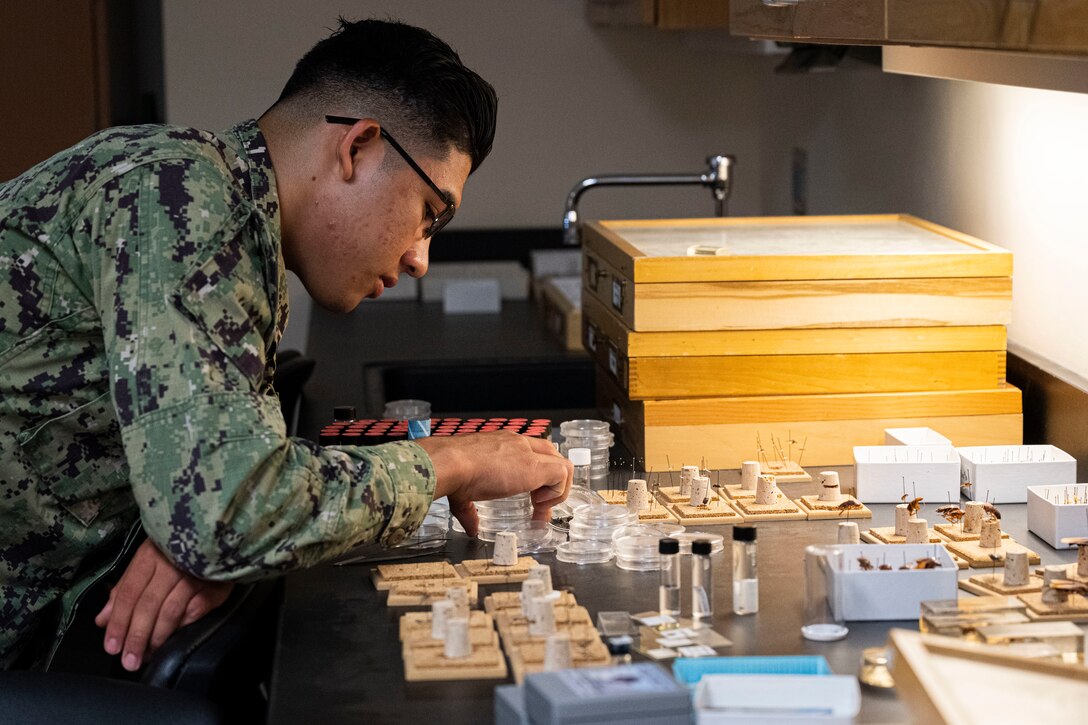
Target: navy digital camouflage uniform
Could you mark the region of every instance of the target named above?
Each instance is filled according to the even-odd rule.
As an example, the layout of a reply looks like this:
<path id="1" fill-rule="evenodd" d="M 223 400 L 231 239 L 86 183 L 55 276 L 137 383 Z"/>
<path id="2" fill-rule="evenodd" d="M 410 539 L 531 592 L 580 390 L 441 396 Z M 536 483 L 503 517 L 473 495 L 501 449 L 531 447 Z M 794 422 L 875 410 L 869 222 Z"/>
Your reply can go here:
<path id="1" fill-rule="evenodd" d="M 178 127 L 140 126 L 106 130 L 45 161 L 0 188 L 0 667 L 11 666 L 47 606 L 58 600 L 69 610 L 86 584 L 102 572 L 88 570 L 87 562 L 110 546 L 116 550 L 136 519 L 178 567 L 204 579 L 250 579 L 324 561 L 363 541 L 399 542 L 419 525 L 432 498 L 435 480 L 431 461 L 416 443 L 399 443 L 370 448 L 324 447 L 288 436 L 272 384 L 275 351 L 287 319 L 287 295 L 275 177 L 265 142 L 255 120 L 218 134 Z"/>

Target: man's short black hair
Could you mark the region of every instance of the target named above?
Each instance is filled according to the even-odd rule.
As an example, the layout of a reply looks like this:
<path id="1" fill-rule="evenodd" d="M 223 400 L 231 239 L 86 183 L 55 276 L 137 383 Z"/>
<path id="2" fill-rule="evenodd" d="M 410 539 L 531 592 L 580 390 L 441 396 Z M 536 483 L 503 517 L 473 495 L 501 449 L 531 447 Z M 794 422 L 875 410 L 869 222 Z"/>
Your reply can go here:
<path id="1" fill-rule="evenodd" d="M 492 86 L 463 64 L 453 48 L 426 30 L 397 22 L 370 19 L 354 22 L 339 18 L 339 29 L 318 43 L 298 62 L 275 106 L 290 105 L 294 113 L 305 113 L 307 119 L 317 123 L 327 113 L 343 115 L 369 115 L 388 127 L 393 135 L 407 144 L 426 146 L 435 156 L 443 156 L 450 145 L 470 156 L 473 172 L 492 149 L 498 100 Z"/>

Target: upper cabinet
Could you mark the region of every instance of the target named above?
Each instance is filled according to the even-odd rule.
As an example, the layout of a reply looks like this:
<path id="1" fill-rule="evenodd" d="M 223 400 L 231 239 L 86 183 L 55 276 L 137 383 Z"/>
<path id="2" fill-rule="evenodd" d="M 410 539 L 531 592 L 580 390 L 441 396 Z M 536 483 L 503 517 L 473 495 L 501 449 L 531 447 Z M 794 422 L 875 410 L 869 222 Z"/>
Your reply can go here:
<path id="1" fill-rule="evenodd" d="M 730 32 L 734 35 L 789 41 L 818 42 L 850 44 L 922 45 L 979 48 L 1065 54 L 1088 54 L 1088 3 L 1083 0 L 730 0 Z"/>

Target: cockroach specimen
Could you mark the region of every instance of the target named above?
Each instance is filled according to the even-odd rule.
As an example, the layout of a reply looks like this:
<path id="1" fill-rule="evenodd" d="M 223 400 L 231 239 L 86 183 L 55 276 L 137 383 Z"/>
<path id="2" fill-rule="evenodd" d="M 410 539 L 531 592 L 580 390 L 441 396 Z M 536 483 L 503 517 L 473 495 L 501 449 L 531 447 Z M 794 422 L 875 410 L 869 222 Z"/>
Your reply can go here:
<path id="1" fill-rule="evenodd" d="M 965 516 L 965 511 L 958 506 L 953 504 L 940 507 L 936 511 L 936 513 L 950 523 L 954 524 L 960 521 Z"/>
<path id="2" fill-rule="evenodd" d="M 884 571 L 889 571 L 893 569 L 892 565 L 884 563 L 879 566 L 879 570 Z"/>
<path id="3" fill-rule="evenodd" d="M 1066 579 L 1054 579 L 1050 584 L 1051 588 L 1084 595 L 1088 595 L 1088 582 L 1083 582 Z"/>
<path id="4" fill-rule="evenodd" d="M 864 571 L 870 571 L 874 568 L 870 560 L 863 556 L 859 556 L 857 560 L 859 567 Z"/>
<path id="5" fill-rule="evenodd" d="M 914 569 L 927 569 L 940 568 L 941 566 L 937 560 L 931 557 L 924 557 L 915 561 Z"/>
<path id="6" fill-rule="evenodd" d="M 837 507 L 839 515 L 854 510 L 859 510 L 863 508 L 862 504 L 856 500 L 852 499 L 848 499 L 840 503 Z"/>
<path id="7" fill-rule="evenodd" d="M 987 502 L 983 504 L 983 509 L 987 516 L 988 520 L 992 521 L 1001 519 L 1001 514 L 994 504 Z"/>

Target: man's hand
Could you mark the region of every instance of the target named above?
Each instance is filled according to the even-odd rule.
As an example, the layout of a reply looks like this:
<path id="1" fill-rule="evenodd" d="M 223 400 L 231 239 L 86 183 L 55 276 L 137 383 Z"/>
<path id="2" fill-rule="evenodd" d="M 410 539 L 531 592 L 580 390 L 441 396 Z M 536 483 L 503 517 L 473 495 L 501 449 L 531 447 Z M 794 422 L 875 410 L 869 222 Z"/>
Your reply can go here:
<path id="1" fill-rule="evenodd" d="M 223 603 L 234 586 L 230 582 L 210 582 L 197 579 L 177 569 L 148 539 L 141 545 L 116 586 L 111 591 L 108 602 L 95 619 L 97 626 L 106 628 L 104 648 L 111 655 L 123 653 L 121 661 L 125 670 L 134 671 L 140 667 L 145 657 L 159 648 L 174 631 L 199 619 Z"/>
<path id="2" fill-rule="evenodd" d="M 549 519 L 551 507 L 565 500 L 572 482 L 574 466 L 546 440 L 521 436 L 507 430 L 446 438 L 425 438 L 416 440 L 430 455 L 437 477 L 435 499 L 445 495 L 449 498 L 451 511 L 459 520 L 469 535 L 476 535 L 479 522 L 473 501 L 498 499 L 530 491 L 534 509 L 533 518 L 539 520 Z"/>

